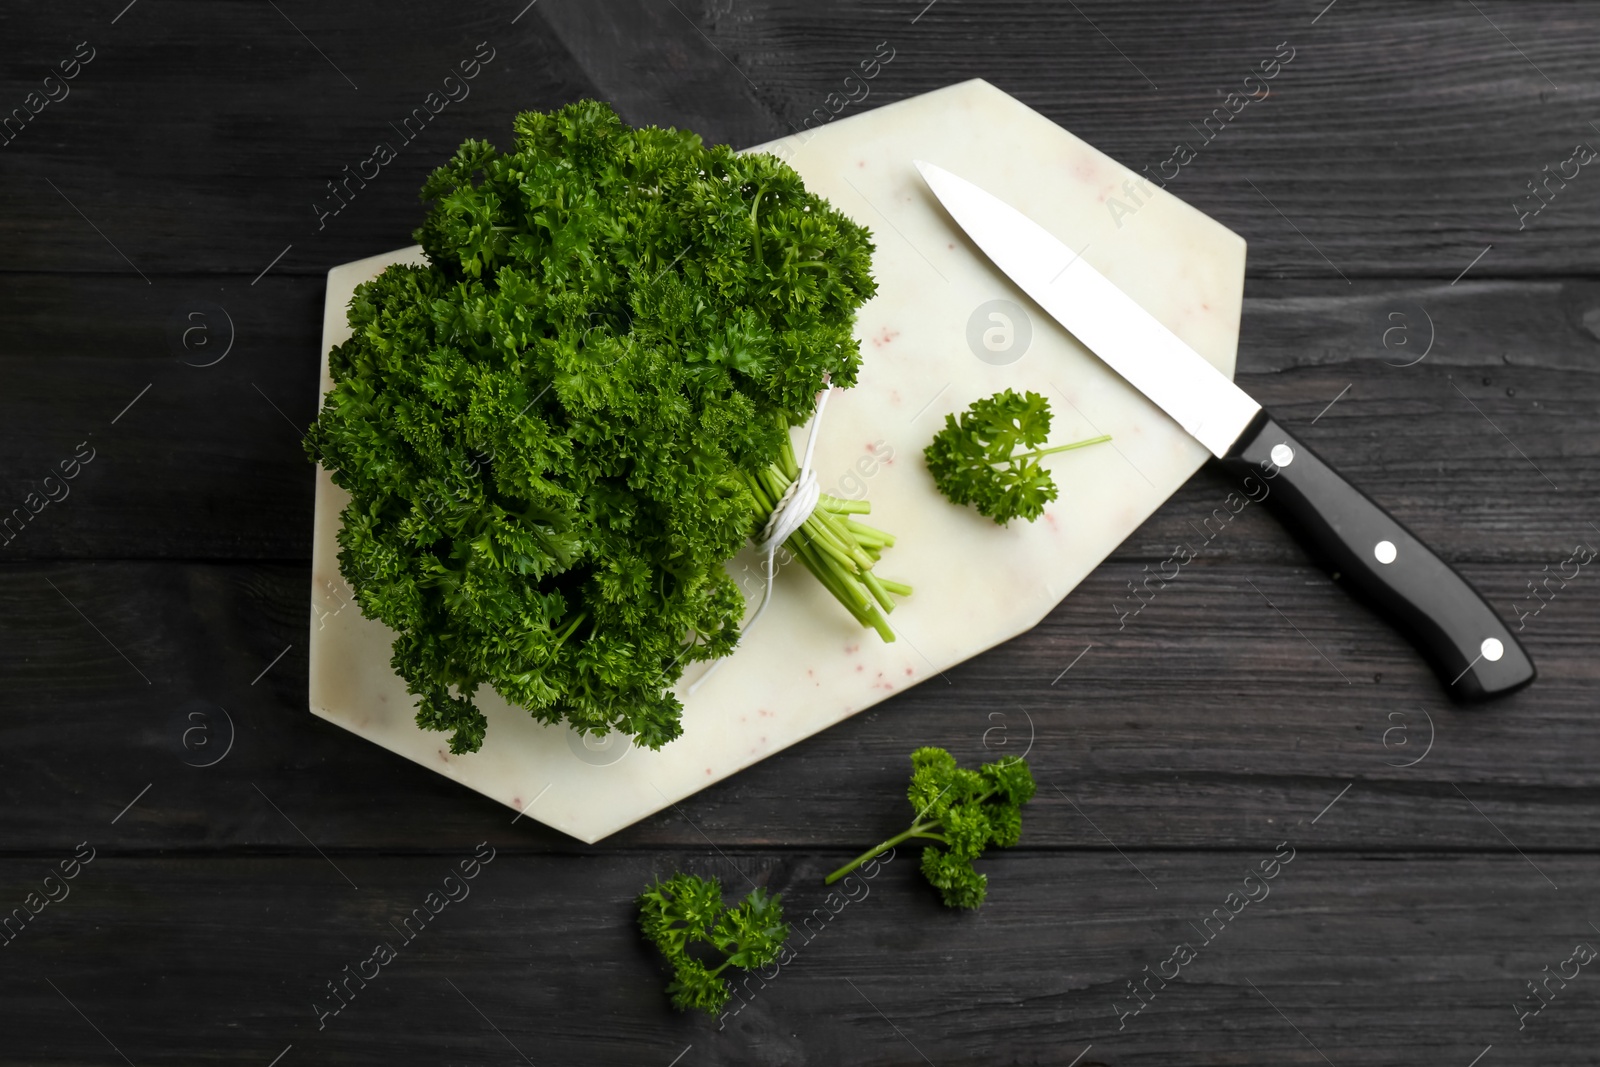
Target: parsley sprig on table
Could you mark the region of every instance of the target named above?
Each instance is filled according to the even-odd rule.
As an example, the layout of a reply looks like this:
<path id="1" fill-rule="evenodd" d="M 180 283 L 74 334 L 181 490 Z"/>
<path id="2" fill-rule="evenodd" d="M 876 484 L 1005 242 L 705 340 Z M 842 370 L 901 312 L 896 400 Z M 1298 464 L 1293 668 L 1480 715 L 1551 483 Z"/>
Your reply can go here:
<path id="1" fill-rule="evenodd" d="M 488 724 L 472 697 L 485 684 L 541 721 L 599 734 L 616 728 L 653 749 L 681 734 L 681 705 L 670 689 L 687 664 L 728 654 L 737 640 L 746 602 L 723 566 L 763 524 L 795 467 L 788 429 L 810 417 L 819 389 L 854 385 L 861 357 L 852 330 L 856 310 L 873 292 L 870 234 L 805 188 L 798 174 L 775 158 L 704 146 L 692 132 L 625 126 L 607 105 L 585 100 L 554 112 L 517 115 L 510 152 L 470 139 L 422 188 L 432 207 L 417 234 L 429 266 L 392 266 L 357 289 L 348 309 L 352 337 L 330 353 L 331 388 L 306 447 L 351 496 L 338 537 L 340 566 L 363 613 L 395 630 L 392 665 L 419 699 L 418 724 L 449 733 L 452 753 L 477 751 Z M 855 521 L 856 506 L 826 497 L 816 517 L 787 543 L 863 623 L 891 636 L 881 616 L 909 588 L 875 579 L 871 564 L 893 538 Z"/>
<path id="2" fill-rule="evenodd" d="M 1042 447 L 1050 435 L 1051 413 L 1046 398 L 1031 391 L 1021 395 L 1010 389 L 976 401 L 961 415 L 947 414 L 945 426 L 925 449 L 925 459 L 940 491 L 955 504 L 974 505 L 979 512 L 1002 526 L 1019 517 L 1031 522 L 1038 518 L 1047 502 L 1057 500 L 1058 490 L 1050 474 L 1040 463 L 1045 456 L 1110 440 L 1109 434 L 1049 448 Z"/>
<path id="3" fill-rule="evenodd" d="M 732 997 L 727 981 L 719 975 L 730 966 L 749 971 L 771 964 L 778 956 L 790 929 L 783 919 L 780 894 L 769 896 L 760 888 L 754 889 L 739 905 L 729 910 L 724 904 L 719 880 L 678 873 L 664 883 L 659 881 L 638 897 L 640 928 L 673 967 L 674 977 L 665 989 L 678 1010 L 697 1009 L 714 1015 Z M 720 961 L 713 968 L 689 950 L 696 945 L 707 946 Z"/>
<path id="4" fill-rule="evenodd" d="M 1019 757 L 1006 757 L 973 770 L 961 768 L 946 749 L 925 746 L 911 753 L 913 771 L 907 796 L 916 814 L 910 828 L 873 848 L 829 875 L 824 884 L 831 884 L 883 852 L 907 840 L 920 839 L 937 842 L 922 851 L 921 870 L 948 907 L 978 908 L 986 898 L 987 876 L 976 871 L 971 864 L 991 845 L 1009 848 L 1017 843 L 1021 830 L 1021 808 L 1036 792 L 1028 762 Z"/>

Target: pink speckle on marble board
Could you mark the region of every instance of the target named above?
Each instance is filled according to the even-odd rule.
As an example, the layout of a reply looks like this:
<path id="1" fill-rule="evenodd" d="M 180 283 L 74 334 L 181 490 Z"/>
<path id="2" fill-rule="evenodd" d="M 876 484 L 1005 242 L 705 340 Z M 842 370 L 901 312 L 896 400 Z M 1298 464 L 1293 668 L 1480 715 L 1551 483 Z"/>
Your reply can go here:
<path id="1" fill-rule="evenodd" d="M 912 676 L 914 672 L 912 667 L 906 667 L 903 672 L 908 676 Z"/>
<path id="2" fill-rule="evenodd" d="M 892 330 L 887 327 L 883 327 L 872 339 L 874 345 L 880 347 L 891 343 L 900 335 L 899 331 Z"/>
<path id="3" fill-rule="evenodd" d="M 860 648 L 860 643 L 845 645 L 844 650 L 846 654 L 852 655 L 858 652 Z"/>

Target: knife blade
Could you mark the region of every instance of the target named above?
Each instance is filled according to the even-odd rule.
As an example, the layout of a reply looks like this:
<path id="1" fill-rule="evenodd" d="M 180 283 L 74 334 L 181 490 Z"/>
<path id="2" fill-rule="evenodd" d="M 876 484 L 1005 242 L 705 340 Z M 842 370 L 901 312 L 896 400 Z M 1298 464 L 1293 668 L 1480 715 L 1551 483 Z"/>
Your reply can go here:
<path id="1" fill-rule="evenodd" d="M 932 164 L 915 162 L 926 183 L 953 220 L 991 262 L 1048 315 L 1207 448 L 1230 475 L 1257 474 L 1273 483 L 1266 499 L 1289 530 L 1336 581 L 1375 610 L 1414 645 L 1456 699 L 1470 704 L 1527 686 L 1537 674 L 1529 656 L 1493 609 L 1472 586 L 1414 535 L 1291 434 L 1244 391 L 1065 244 L 1020 211 L 976 185 Z"/>

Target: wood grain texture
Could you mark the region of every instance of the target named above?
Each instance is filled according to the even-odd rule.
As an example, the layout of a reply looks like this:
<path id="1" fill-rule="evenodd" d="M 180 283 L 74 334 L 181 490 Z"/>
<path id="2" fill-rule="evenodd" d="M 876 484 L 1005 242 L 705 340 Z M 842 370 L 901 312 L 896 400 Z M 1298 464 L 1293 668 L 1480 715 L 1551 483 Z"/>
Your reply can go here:
<path id="1" fill-rule="evenodd" d="M 1254 275 L 1298 275 L 1344 286 L 1344 277 L 1404 275 L 1451 279 L 1492 243 L 1473 276 L 1591 273 L 1600 262 L 1594 221 L 1600 185 L 1582 172 L 1525 226 L 1512 205 L 1593 131 L 1596 78 L 1586 47 L 1600 28 L 1600 12 L 1584 4 L 1547 0 L 1475 11 L 1423 0 L 1382 5 L 1340 4 L 1312 25 L 1318 5 L 1283 0 L 1230 5 L 1224 18 L 1203 5 L 1093 3 L 1042 8 L 1026 0 L 941 0 L 919 18 L 915 0 L 736 2 L 594 4 L 547 0 L 512 23 L 519 5 L 405 0 L 375 18 L 364 8 L 184 1 L 132 10 L 118 22 L 39 4 L 6 13 L 9 64 L 0 86 L 10 109 L 82 39 L 98 50 L 65 99 L 44 109 L 4 151 L 0 219 L 16 266 L 71 271 L 132 270 L 85 215 L 145 274 L 200 270 L 255 274 L 293 242 L 275 271 L 308 273 L 401 244 L 418 219 L 414 192 L 434 162 L 467 135 L 504 142 L 511 112 L 596 94 L 613 99 L 636 121 L 673 121 L 714 137 L 760 141 L 792 131 L 836 92 L 882 40 L 896 52 L 858 107 L 876 106 L 970 77 L 985 77 L 1130 166 L 1158 174 L 1180 141 L 1197 149 L 1169 189 L 1248 238 Z M 498 51 L 463 103 L 451 105 L 336 219 L 320 230 L 311 204 L 391 131 L 482 40 Z M 1260 101 L 1246 106 L 1207 144 L 1195 129 L 1237 89 L 1281 44 L 1295 53 Z M 117 181 L 105 181 L 105 160 L 115 160 Z"/>
<path id="2" fill-rule="evenodd" d="M 730 897 L 756 883 L 784 893 L 795 957 L 765 981 L 752 977 L 726 1019 L 674 1015 L 665 1000 L 661 967 L 633 930 L 632 896 L 669 865 L 651 856 L 529 857 L 502 850 L 407 942 L 400 925 L 478 844 L 468 839 L 433 856 L 164 859 L 115 856 L 111 828 L 88 824 L 41 858 L 0 864 L 17 900 L 83 838 L 101 850 L 71 884 L 71 895 L 35 916 L 9 945 L 1 989 L 10 1017 L 0 1065 L 117 1063 L 112 1044 L 134 1063 L 265 1064 L 292 1045 L 283 1062 L 499 1064 L 525 1062 L 736 1065 L 869 1064 L 1039 1065 L 1096 1064 L 1358 1064 L 1463 1063 L 1491 1044 L 1500 1063 L 1545 1063 L 1548 1050 L 1590 1042 L 1599 991 L 1585 969 L 1519 1031 L 1514 1003 L 1532 1000 L 1523 983 L 1559 969 L 1578 943 L 1599 944 L 1579 888 L 1600 873 L 1595 857 L 1439 854 L 1384 858 L 1316 853 L 1311 843 L 1327 821 L 1240 853 L 1052 855 L 1020 850 L 985 860 L 991 900 L 980 914 L 952 914 L 939 906 L 906 851 L 832 899 L 819 882 L 839 852 L 800 857 L 723 850 L 675 854 L 673 863 L 722 880 Z M 386 942 L 397 955 L 335 1015 L 328 986 Z M 1156 972 L 1186 942 L 1196 954 L 1139 1012 L 1129 984 Z M 1245 905 L 1228 900 L 1285 839 L 1291 860 Z"/>
<path id="3" fill-rule="evenodd" d="M 86 39 L 96 57 L 0 154 L 0 516 L 83 446 L 95 451 L 70 488 L 0 547 L 0 918 L 83 840 L 99 850 L 70 893 L 0 943 L 0 1065 L 116 1063 L 585 1064 L 1466 1064 L 1592 1062 L 1600 1034 L 1589 967 L 1531 1017 L 1528 983 L 1600 938 L 1597 905 L 1600 593 L 1594 570 L 1545 586 L 1576 544 L 1600 545 L 1599 179 L 1581 170 L 1533 217 L 1526 184 L 1599 137 L 1592 49 L 1600 8 L 1574 2 L 1040 3 L 1029 0 L 537 0 L 330 5 L 112 1 L 0 10 L 0 119 Z M 1533 688 L 1483 709 L 1456 709 L 1411 651 L 1314 568 L 1267 512 L 1251 506 L 1209 534 L 1230 485 L 1202 470 L 1034 630 L 592 847 L 578 844 L 320 721 L 305 711 L 311 481 L 298 436 L 313 414 L 325 269 L 410 242 L 421 179 L 465 136 L 505 142 L 512 112 L 597 95 L 634 122 L 668 122 L 741 145 L 971 77 L 985 77 L 1128 165 L 1158 167 L 1284 41 L 1295 57 L 1168 186 L 1251 242 L 1238 379 L 1284 422 L 1461 569 L 1520 631 L 1542 673 Z M 971 762 L 1025 751 L 1044 789 L 1028 810 L 1024 846 L 986 861 L 991 901 L 975 916 L 941 910 L 905 854 L 843 908 L 821 891 L 821 874 L 904 824 L 907 753 L 931 742 Z M 653 877 L 681 869 L 783 891 L 801 954 L 725 1025 L 670 1013 L 659 967 L 634 933 L 631 899 Z M 311 1005 L 482 841 L 500 851 L 481 876 L 323 1030 Z M 483 41 L 495 57 L 389 166 L 321 224 L 314 205 Z M 1285 840 L 1297 858 L 1136 1016 L 1132 991 Z M 882 43 L 894 52 L 859 102 L 830 98 Z M 1201 553 L 1167 584 L 1143 584 L 1182 541 Z"/>
<path id="4" fill-rule="evenodd" d="M 71 81 L 71 95 L 41 111 L 7 146 L 0 225 L 8 236 L 8 269 L 161 273 L 232 272 L 252 278 L 292 244 L 274 272 L 320 274 L 339 263 L 405 245 L 423 213 L 416 194 L 424 178 L 470 136 L 506 140 L 516 110 L 557 106 L 596 91 L 533 12 L 516 23 L 503 5 L 413 0 L 374 9 L 184 1 L 175 5 L 134 7 L 113 26 L 110 17 L 40 6 L 6 13 L 7 75 L 0 85 L 10 109 L 79 42 L 88 39 L 97 56 Z M 399 156 L 353 193 L 339 215 L 322 221 L 313 204 L 337 205 L 326 185 L 356 171 L 378 143 L 389 143 Z M 464 88 L 448 89 L 443 81 L 474 56 L 481 41 L 493 57 Z M 459 97 L 407 132 L 403 120 L 449 90 Z"/>
<path id="5" fill-rule="evenodd" d="M 59 508 L 50 507 L 0 551 L 0 559 L 123 558 L 301 559 L 309 555 L 312 478 L 298 436 L 314 416 L 324 282 L 310 278 L 165 277 L 149 288 L 134 277 L 14 274 L 0 294 L 0 455 L 0 506 L 14 508 L 77 443 L 90 438 L 99 453 Z M 1559 561 L 1600 515 L 1584 506 L 1600 494 L 1600 285 L 1586 278 L 1448 283 L 1361 282 L 1348 291 L 1307 281 L 1251 280 L 1242 316 L 1238 380 L 1280 419 L 1451 561 Z M 1220 477 L 1204 471 L 1119 549 L 1116 559 L 1162 560 L 1188 528 L 1220 505 L 1230 488 Z M 1222 557 L 1284 562 L 1301 558 L 1289 539 L 1268 523 L 1218 546 Z M 125 415 L 117 416 L 148 384 L 150 390 Z"/>
<path id="6" fill-rule="evenodd" d="M 1591 234 L 1600 182 L 1554 183 L 1546 210 L 1524 223 L 1512 204 L 1582 142 L 1592 141 L 1595 74 L 1584 56 L 1600 13 L 1587 5 L 1557 2 L 1465 8 L 1419 0 L 1381 5 L 1318 3 L 1253 1 L 1229 6 L 1092 3 L 1042 6 L 1023 0 L 917 2 L 833 0 L 707 7 L 706 34 L 765 90 L 785 128 L 796 125 L 844 86 L 843 78 L 883 40 L 897 57 L 874 82 L 865 106 L 918 94 L 966 77 L 985 77 L 1133 169 L 1170 175 L 1168 189 L 1248 238 L 1252 274 L 1304 276 L 1343 286 L 1347 277 L 1404 275 L 1452 279 L 1492 243 L 1475 276 L 1593 271 Z M 1231 92 L 1262 92 L 1220 128 L 1209 134 L 1202 125 Z M 1265 88 L 1243 80 L 1278 52 L 1293 56 Z M 1178 144 L 1190 145 L 1194 161 L 1162 170 Z"/>
<path id="7" fill-rule="evenodd" d="M 194 850 L 323 847 L 380 851 L 431 848 L 476 833 L 499 845 L 585 854 L 718 843 L 789 848 L 839 844 L 863 849 L 903 828 L 909 751 L 937 743 L 971 763 L 1025 752 L 1047 789 L 1029 810 L 1029 845 L 1067 849 L 1244 847 L 1314 815 L 1348 785 L 1343 818 L 1319 839 L 1322 847 L 1413 850 L 1433 848 L 1600 850 L 1600 775 L 1591 756 L 1600 743 L 1594 708 L 1600 588 L 1578 580 L 1527 621 L 1523 636 L 1543 675 L 1533 688 L 1483 709 L 1456 709 L 1411 649 L 1319 573 L 1302 567 L 1201 559 L 1125 621 L 1112 608 L 1144 565 L 1107 563 L 1034 630 L 777 755 L 589 849 L 419 768 L 313 717 L 305 710 L 308 571 L 301 566 L 135 562 L 67 563 L 0 571 L 0 671 L 13 695 L 0 762 L 0 798 L 16 819 L 4 848 L 34 850 L 102 811 L 108 819 L 148 785 L 152 788 L 122 820 L 147 848 Z M 1514 603 L 1530 568 L 1483 563 L 1465 571 L 1495 603 Z"/>

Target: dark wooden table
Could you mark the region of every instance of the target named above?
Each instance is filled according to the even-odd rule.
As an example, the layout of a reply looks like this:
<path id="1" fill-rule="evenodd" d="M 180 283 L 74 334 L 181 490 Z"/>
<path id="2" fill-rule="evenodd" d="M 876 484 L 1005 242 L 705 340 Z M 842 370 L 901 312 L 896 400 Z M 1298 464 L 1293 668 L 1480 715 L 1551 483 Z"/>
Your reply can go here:
<path id="1" fill-rule="evenodd" d="M 1599 572 L 1571 561 L 1600 548 L 1600 176 L 1569 162 L 1577 144 L 1600 145 L 1599 7 L 1555 0 L 1052 3 L 1011 0 L 564 0 L 317 5 L 301 0 L 99 0 L 85 5 L 9 4 L 0 14 L 0 116 L 20 107 L 0 147 L 0 507 L 50 500 L 0 546 L 1 915 L 22 909 L 0 945 L 0 1064 L 20 1064 L 1041 1064 L 1600 1063 L 1600 971 L 1570 961 L 1600 943 Z M 422 177 L 466 136 L 505 141 L 514 111 L 600 96 L 631 121 L 676 124 L 740 145 L 773 138 L 820 106 L 882 41 L 895 51 L 858 110 L 981 75 L 1127 164 L 1155 166 L 1281 45 L 1294 60 L 1168 187 L 1250 241 L 1238 380 L 1471 579 L 1519 630 L 1542 674 L 1532 689 L 1475 711 L 1453 707 L 1414 653 L 1317 570 L 1268 514 L 1249 508 L 1123 630 L 1110 606 L 1228 493 L 1220 475 L 1201 472 L 1034 631 L 588 848 L 308 715 L 306 666 L 312 478 L 299 437 L 313 415 L 325 269 L 409 242 Z M 891 864 L 726 1025 L 669 1011 L 660 969 L 633 929 L 631 898 L 651 877 L 680 868 L 781 890 L 795 915 L 823 906 L 820 874 L 897 828 L 909 749 L 935 743 L 975 762 L 1029 741 L 1042 793 L 1029 809 L 1023 846 L 989 861 L 990 902 L 976 915 L 945 912 L 905 858 Z M 451 906 L 322 1029 L 314 1004 L 481 842 L 496 851 L 466 900 Z M 334 216 L 326 184 L 352 169 L 482 41 L 494 55 L 477 80 Z M 1264 900 L 1227 903 L 1259 861 L 1293 850 Z M 1222 906 L 1244 909 L 1207 943 L 1201 921 Z M 1195 958 L 1134 993 L 1186 941 Z"/>

